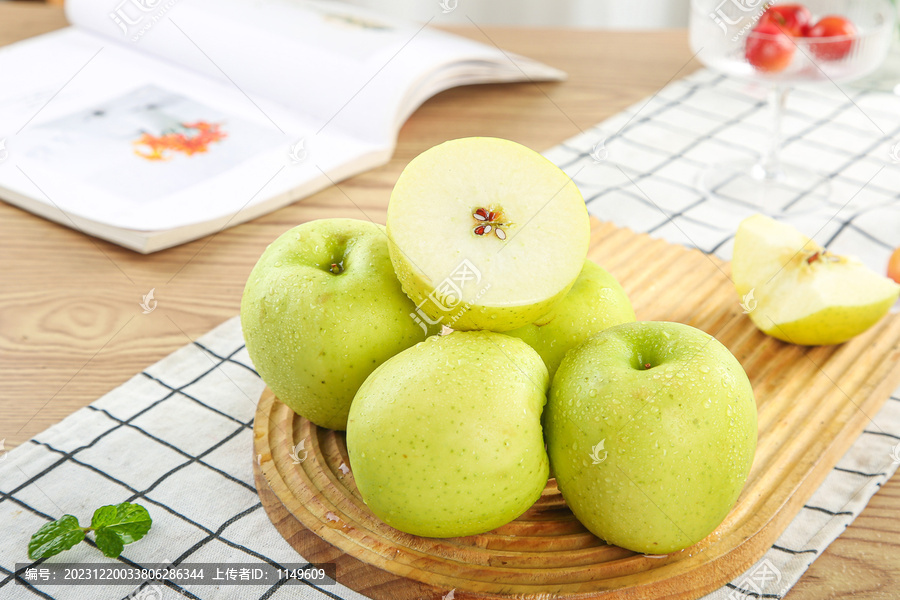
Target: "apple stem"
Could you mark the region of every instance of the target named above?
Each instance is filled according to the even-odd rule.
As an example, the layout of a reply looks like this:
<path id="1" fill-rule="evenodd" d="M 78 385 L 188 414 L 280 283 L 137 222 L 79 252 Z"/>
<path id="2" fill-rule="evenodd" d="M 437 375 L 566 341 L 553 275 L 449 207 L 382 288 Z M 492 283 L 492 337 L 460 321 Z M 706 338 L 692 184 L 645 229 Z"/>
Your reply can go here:
<path id="1" fill-rule="evenodd" d="M 338 263 L 332 263 L 330 267 L 330 272 L 336 275 L 342 273 L 343 269 L 342 265 Z"/>

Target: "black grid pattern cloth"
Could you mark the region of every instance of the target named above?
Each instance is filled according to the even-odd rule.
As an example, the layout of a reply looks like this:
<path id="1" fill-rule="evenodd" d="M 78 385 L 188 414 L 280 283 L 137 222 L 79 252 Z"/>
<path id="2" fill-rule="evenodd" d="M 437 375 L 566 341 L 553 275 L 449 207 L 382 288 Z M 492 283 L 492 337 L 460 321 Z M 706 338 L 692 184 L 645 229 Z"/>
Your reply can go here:
<path id="1" fill-rule="evenodd" d="M 706 196 L 697 189 L 700 172 L 708 165 L 758 158 L 768 139 L 769 116 L 765 87 L 702 70 L 673 83 L 600 124 L 543 153 L 575 179 L 584 196 L 590 212 L 598 218 L 730 260 L 734 234 L 741 220 L 759 210 L 737 197 L 727 183 L 716 190 L 716 196 Z M 772 204 L 785 212 L 778 219 L 790 223 L 835 253 L 855 255 L 878 273 L 884 273 L 890 253 L 900 244 L 900 96 L 873 90 L 842 90 L 829 83 L 814 87 L 794 89 L 789 93 L 782 123 L 784 143 L 783 160 L 823 173 L 831 183 L 831 200 L 824 202 L 809 195 L 809 189 L 778 190 Z"/>
<path id="2" fill-rule="evenodd" d="M 99 505 L 129 501 L 145 505 L 154 521 L 146 538 L 126 547 L 119 560 L 106 559 L 97 549 L 83 543 L 44 562 L 105 563 L 112 565 L 189 565 L 195 563 L 240 563 L 252 567 L 260 563 L 277 566 L 304 562 L 272 526 L 255 491 L 252 472 L 253 417 L 264 385 L 255 372 L 243 344 L 239 318 L 233 318 L 192 344 L 183 347 L 87 407 L 0 458 L 0 600 L 41 598 L 107 600 L 135 597 L 140 600 L 197 599 L 362 599 L 360 595 L 341 586 L 281 585 L 202 586 L 145 584 L 140 586 L 49 586 L 33 581 L 14 583 L 14 564 L 26 562 L 28 538 L 44 523 L 68 513 L 77 516 L 84 526 Z"/>
<path id="3" fill-rule="evenodd" d="M 126 598 L 165 600 L 180 598 L 221 599 L 359 599 L 363 597 L 344 587 L 258 585 L 225 587 L 142 584 L 129 589 L 91 586 L 50 587 L 39 582 L 15 583 L 14 563 L 26 562 L 28 537 L 47 521 L 70 512 L 85 522 L 98 505 L 132 500 L 147 506 L 155 522 L 145 539 L 126 547 L 119 560 L 106 559 L 86 543 L 48 561 L 122 564 L 263 563 L 274 565 L 303 562 L 270 523 L 256 494 L 252 477 L 252 419 L 263 387 L 244 348 L 237 317 L 157 363 L 107 395 L 10 452 L 0 454 L 0 599 L 108 600 Z M 545 153 L 572 174 L 584 192 L 590 210 L 599 218 L 727 257 L 741 206 L 704 199 L 694 189 L 690 175 L 711 155 L 721 156 L 718 140 L 731 126 L 755 131 L 749 120 L 758 118 L 763 104 L 739 83 L 703 71 L 668 86 L 652 98 Z M 752 568 L 707 599 L 781 598 L 825 547 L 851 523 L 900 463 L 900 396 L 895 392 L 769 552 Z M 881 270 L 889 247 L 898 243 L 900 171 L 890 165 L 873 178 L 856 212 L 840 212 L 830 233 L 835 251 L 851 251 Z M 896 127 L 884 131 L 900 132 L 900 101 L 861 92 L 852 100 L 837 94 L 819 96 L 810 91 L 795 94 L 821 106 L 814 111 L 789 105 L 789 113 L 813 129 L 795 138 L 816 140 L 815 129 L 841 128 L 842 133 L 870 138 L 868 143 L 837 142 L 837 148 L 825 150 L 823 141 L 810 144 L 812 150 L 840 155 L 850 166 L 835 169 L 835 186 L 864 184 L 869 173 L 858 169 L 880 159 L 869 156 L 889 147 L 881 133 L 859 134 L 866 124 L 835 112 L 844 102 L 892 106 Z M 609 160 L 593 160 L 598 141 L 604 141 Z M 729 135 L 723 144 L 740 151 Z"/>

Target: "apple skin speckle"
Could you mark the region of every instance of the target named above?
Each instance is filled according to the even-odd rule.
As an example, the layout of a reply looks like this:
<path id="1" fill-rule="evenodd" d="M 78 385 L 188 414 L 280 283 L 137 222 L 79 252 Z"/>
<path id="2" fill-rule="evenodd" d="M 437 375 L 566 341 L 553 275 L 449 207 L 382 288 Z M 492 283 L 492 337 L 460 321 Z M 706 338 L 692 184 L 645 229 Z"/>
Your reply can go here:
<path id="1" fill-rule="evenodd" d="M 319 426 L 344 430 L 351 400 L 367 376 L 384 361 L 439 331 L 437 327 L 421 328 L 410 316 L 416 308 L 402 290 L 391 265 L 384 227 L 365 221 L 349 219 L 324 219 L 297 226 L 281 236 L 266 249 L 248 279 L 241 305 L 241 321 L 248 352 L 259 374 L 281 401 Z M 340 274 L 332 273 L 331 264 L 342 264 Z"/>

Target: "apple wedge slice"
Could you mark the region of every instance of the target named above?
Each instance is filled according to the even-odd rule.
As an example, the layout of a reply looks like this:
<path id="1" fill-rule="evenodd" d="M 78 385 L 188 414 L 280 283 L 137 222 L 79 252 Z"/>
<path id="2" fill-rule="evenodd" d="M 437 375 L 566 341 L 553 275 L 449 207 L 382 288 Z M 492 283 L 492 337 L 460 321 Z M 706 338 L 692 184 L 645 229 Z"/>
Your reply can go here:
<path id="1" fill-rule="evenodd" d="M 411 161 L 400 176 L 392 192 L 387 217 L 387 229 L 391 259 L 404 291 L 417 306 L 415 318 L 433 324 L 440 323 L 454 329 L 508 331 L 536 321 L 565 296 L 581 271 L 587 253 L 590 231 L 589 219 L 581 192 L 566 174 L 541 155 L 515 142 L 494 138 L 466 138 L 449 141 L 429 149 Z"/>
<path id="2" fill-rule="evenodd" d="M 870 328 L 886 314 L 900 293 L 900 286 L 889 279 L 876 274 L 854 258 L 832 254 L 791 226 L 759 214 L 746 218 L 737 229 L 732 262 L 732 278 L 737 292 L 742 298 L 744 307 L 753 322 L 765 333 L 787 342 L 804 345 L 826 345 L 842 343 Z"/>

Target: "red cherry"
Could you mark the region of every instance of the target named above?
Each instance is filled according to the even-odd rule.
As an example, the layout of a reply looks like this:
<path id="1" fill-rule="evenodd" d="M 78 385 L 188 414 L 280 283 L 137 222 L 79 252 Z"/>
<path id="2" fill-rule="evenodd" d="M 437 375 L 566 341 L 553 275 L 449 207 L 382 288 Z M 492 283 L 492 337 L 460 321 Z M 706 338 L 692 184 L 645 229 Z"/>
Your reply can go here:
<path id="1" fill-rule="evenodd" d="M 797 37 L 803 36 L 806 29 L 811 23 L 811 13 L 805 6 L 798 4 L 787 4 L 772 6 L 765 11 L 758 21 L 758 25 L 769 23 L 776 25 L 785 33 L 792 36 Z"/>
<path id="2" fill-rule="evenodd" d="M 778 72 L 784 70 L 790 63 L 795 50 L 795 45 L 791 38 L 776 25 L 772 23 L 764 23 L 755 27 L 748 35 L 745 50 L 745 54 L 747 61 L 759 71 L 770 72 Z"/>
<path id="3" fill-rule="evenodd" d="M 853 23 L 841 16 L 830 15 L 823 18 L 807 29 L 806 36 L 810 38 L 824 38 L 843 37 L 847 39 L 833 41 L 826 39 L 819 43 L 810 42 L 810 49 L 820 60 L 839 60 L 845 57 L 851 50 L 857 30 Z"/>

